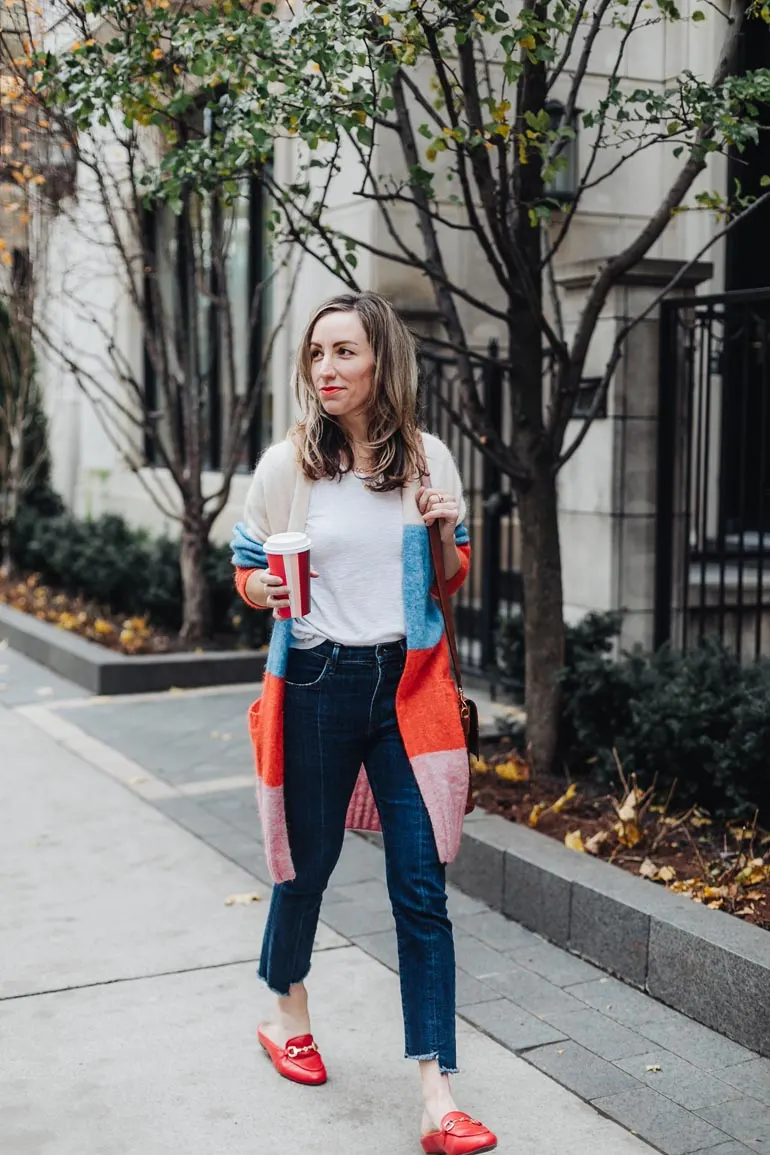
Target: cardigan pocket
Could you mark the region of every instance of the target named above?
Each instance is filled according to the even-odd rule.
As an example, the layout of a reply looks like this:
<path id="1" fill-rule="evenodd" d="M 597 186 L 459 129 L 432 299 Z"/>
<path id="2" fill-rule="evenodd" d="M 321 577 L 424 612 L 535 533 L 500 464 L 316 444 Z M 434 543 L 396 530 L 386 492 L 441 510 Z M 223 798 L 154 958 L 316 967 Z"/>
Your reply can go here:
<path id="1" fill-rule="evenodd" d="M 256 742 L 258 731 L 262 701 L 261 696 L 259 699 L 255 700 L 248 710 L 248 728 L 252 743 Z"/>

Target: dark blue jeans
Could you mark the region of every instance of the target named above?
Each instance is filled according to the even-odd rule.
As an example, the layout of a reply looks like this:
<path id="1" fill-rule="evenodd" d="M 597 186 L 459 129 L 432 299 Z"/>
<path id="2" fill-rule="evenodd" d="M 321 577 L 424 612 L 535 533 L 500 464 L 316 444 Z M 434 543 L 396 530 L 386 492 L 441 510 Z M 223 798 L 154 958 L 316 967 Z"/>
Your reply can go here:
<path id="1" fill-rule="evenodd" d="M 430 820 L 405 751 L 396 720 L 395 697 L 405 658 L 404 642 L 359 648 L 326 642 L 311 650 L 292 649 L 289 653 L 285 692 L 284 733 L 285 803 L 290 844 L 296 879 L 274 886 L 258 972 L 276 994 L 283 995 L 307 976 L 323 893 L 342 850 L 346 813 L 360 767 L 364 762 L 382 823 L 388 888 L 396 926 L 407 1059 L 437 1059 L 443 1072 L 456 1070 L 454 944 L 447 908 L 444 866 L 439 861 Z"/>

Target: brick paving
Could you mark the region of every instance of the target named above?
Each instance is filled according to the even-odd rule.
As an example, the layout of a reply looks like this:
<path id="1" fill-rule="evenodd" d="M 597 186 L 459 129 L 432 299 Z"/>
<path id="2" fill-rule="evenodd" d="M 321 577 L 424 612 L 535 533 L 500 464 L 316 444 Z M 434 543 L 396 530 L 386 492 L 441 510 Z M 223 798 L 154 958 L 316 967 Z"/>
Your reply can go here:
<path id="1" fill-rule="evenodd" d="M 667 1155 L 770 1155 L 770 1062 L 563 951 L 450 886 L 449 905 L 456 932 L 459 1015 Z M 131 699 L 93 700 L 8 650 L 0 658 L 7 669 L 0 679 L 16 688 L 0 694 L 5 705 L 42 704 L 174 788 L 174 795 L 152 802 L 162 812 L 269 886 L 251 786 L 241 784 L 250 772 L 251 756 L 245 729 L 245 710 L 255 694 L 252 689 L 161 694 Z M 321 910 L 324 923 L 394 971 L 397 967 L 395 935 L 385 884 L 383 856 L 376 840 L 349 835 Z M 61 706 L 40 688 L 55 685 L 58 697 L 83 700 Z"/>

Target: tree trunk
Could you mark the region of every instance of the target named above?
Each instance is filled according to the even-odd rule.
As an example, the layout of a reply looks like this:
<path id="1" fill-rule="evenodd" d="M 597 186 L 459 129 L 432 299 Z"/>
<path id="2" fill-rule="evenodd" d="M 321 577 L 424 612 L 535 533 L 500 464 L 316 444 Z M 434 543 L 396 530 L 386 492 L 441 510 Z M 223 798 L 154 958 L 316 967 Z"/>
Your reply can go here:
<path id="1" fill-rule="evenodd" d="M 0 522 L 0 576 L 7 579 L 13 577 L 15 569 L 11 553 L 11 522 L 4 518 Z"/>
<path id="2" fill-rule="evenodd" d="M 21 495 L 21 479 L 23 468 L 21 437 L 15 438 L 8 432 L 3 454 L 7 468 L 5 475 L 0 474 L 0 484 L 3 490 L 0 494 L 0 572 L 5 579 L 13 576 L 14 568 L 11 552 L 11 543 L 12 527 L 18 515 Z"/>
<path id="3" fill-rule="evenodd" d="M 208 535 L 203 525 L 185 520 L 182 532 L 180 557 L 183 603 L 183 616 L 180 639 L 187 644 L 200 644 L 208 635 L 210 620 L 210 592 L 205 571 L 206 548 Z"/>
<path id="4" fill-rule="evenodd" d="M 554 675 L 564 666 L 564 635 L 562 574 L 557 512 L 557 489 L 555 477 L 547 461 L 538 463 L 533 470 L 533 484 L 518 500 L 521 540 L 524 605 L 527 737 L 533 773 L 548 773 L 554 768 L 558 744 L 561 692 Z"/>

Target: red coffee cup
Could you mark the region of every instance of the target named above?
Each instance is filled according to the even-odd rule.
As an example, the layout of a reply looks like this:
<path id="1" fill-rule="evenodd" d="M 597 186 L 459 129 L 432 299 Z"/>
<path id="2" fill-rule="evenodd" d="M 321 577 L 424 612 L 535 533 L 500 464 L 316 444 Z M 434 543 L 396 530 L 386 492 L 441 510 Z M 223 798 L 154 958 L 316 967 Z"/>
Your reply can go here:
<path id="1" fill-rule="evenodd" d="M 310 611 L 311 606 L 310 591 L 310 538 L 303 532 L 286 532 L 272 535 L 263 543 L 267 559 L 269 572 L 275 576 L 280 577 L 289 590 L 289 608 L 278 611 L 277 616 L 283 620 L 306 616 Z"/>

